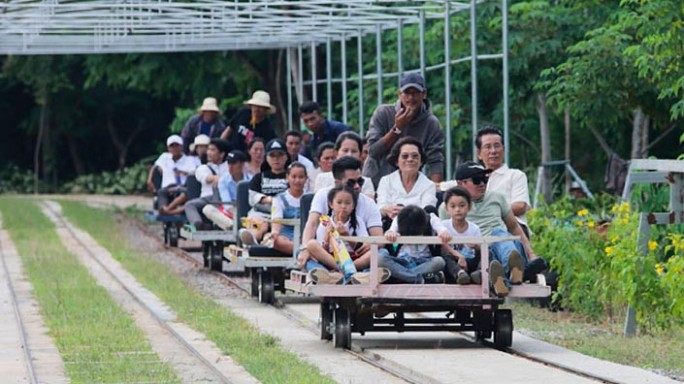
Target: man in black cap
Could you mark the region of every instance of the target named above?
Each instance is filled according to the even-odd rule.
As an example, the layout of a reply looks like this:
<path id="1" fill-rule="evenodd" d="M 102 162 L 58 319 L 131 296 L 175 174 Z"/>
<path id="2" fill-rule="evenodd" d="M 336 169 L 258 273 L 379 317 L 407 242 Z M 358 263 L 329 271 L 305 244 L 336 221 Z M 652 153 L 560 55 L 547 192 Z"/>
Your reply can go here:
<path id="1" fill-rule="evenodd" d="M 252 178 L 244 172 L 244 165 L 249 160 L 249 156 L 245 153 L 239 150 L 232 150 L 226 155 L 227 171 L 219 180 L 218 185 L 220 201 L 225 204 L 218 206 L 210 205 L 206 205 L 202 211 L 205 216 L 221 228 L 227 230 L 233 226 L 234 208 L 234 203 L 237 199 L 237 186 L 240 181 L 248 181 Z"/>
<path id="2" fill-rule="evenodd" d="M 429 167 L 429 176 L 432 181 L 439 182 L 443 180 L 444 157 L 444 136 L 439 121 L 432 112 L 424 79 L 419 73 L 409 73 L 402 76 L 397 102 L 393 104 L 380 105 L 375 111 L 371 119 L 367 136 L 369 147 L 369 154 L 363 169 L 363 175 L 371 178 L 377 188 L 380 178 L 396 170 L 395 166 L 387 161 L 387 157 L 396 141 L 401 137 L 410 136 L 414 137 L 420 141 L 426 154 L 425 164 Z"/>
<path id="3" fill-rule="evenodd" d="M 541 265 L 545 270 L 546 262 L 535 254 L 504 195 L 493 191 L 487 191 L 487 184 L 489 175 L 492 171 L 475 162 L 469 161 L 459 165 L 456 171 L 456 179 L 459 185 L 470 193 L 473 203 L 467 218 L 480 227 L 483 236 L 519 236 L 521 240 L 497 242 L 489 246 L 490 256 L 489 275 L 496 294 L 504 297 L 509 291 L 509 282 L 514 285 L 521 284 L 525 276 L 525 266 L 538 270 Z"/>
<path id="4" fill-rule="evenodd" d="M 189 201 L 185 205 L 185 213 L 189 223 L 197 229 L 210 229 L 210 225 L 204 225 L 208 224 L 208 220 L 200 213 L 203 207 L 213 201 L 219 201 L 218 182 L 221 176 L 227 172 L 227 168 L 224 163 L 225 158 L 230 146 L 228 142 L 224 140 L 215 138 L 211 140 L 208 146 L 206 154 L 207 158 L 207 163 L 199 166 L 195 172 L 195 177 L 201 185 L 201 190 L 200 197 Z"/>

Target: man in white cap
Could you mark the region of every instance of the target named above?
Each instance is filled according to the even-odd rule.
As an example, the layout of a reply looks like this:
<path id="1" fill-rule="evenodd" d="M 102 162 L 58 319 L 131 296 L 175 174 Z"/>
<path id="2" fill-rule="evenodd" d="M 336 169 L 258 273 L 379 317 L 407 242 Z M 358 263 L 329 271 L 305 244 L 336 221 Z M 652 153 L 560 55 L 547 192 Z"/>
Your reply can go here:
<path id="1" fill-rule="evenodd" d="M 270 96 L 266 91 L 259 90 L 254 92 L 252 98 L 244 102 L 247 107 L 240 110 L 230 121 L 227 128 L 220 137 L 228 140 L 233 148 L 247 153 L 247 146 L 254 137 L 260 137 L 266 142 L 277 137 L 268 115 L 276 113 L 276 107 L 270 104 Z"/>
<path id="2" fill-rule="evenodd" d="M 149 189 L 154 192 L 153 175 L 156 169 L 160 170 L 162 175 L 162 179 L 160 188 L 157 192 L 158 198 L 158 209 L 160 215 L 179 213 L 169 208 L 169 202 L 184 192 L 184 186 L 188 175 L 194 173 L 196 167 L 192 158 L 183 154 L 183 141 L 180 136 L 175 134 L 168 137 L 166 143 L 168 151 L 160 155 L 149 172 L 147 183 Z"/>
<path id="3" fill-rule="evenodd" d="M 395 171 L 396 167 L 387 161 L 387 156 L 398 139 L 407 136 L 412 136 L 420 141 L 426 154 L 425 164 L 429 167 L 429 176 L 432 181 L 439 182 L 443 180 L 444 157 L 444 137 L 439 120 L 434 115 L 431 109 L 431 104 L 427 96 L 427 90 L 423 76 L 417 73 L 409 73 L 402 76 L 397 103 L 381 105 L 374 112 L 370 122 L 367 137 L 369 148 L 369 154 L 363 169 L 363 175 L 371 178 L 377 189 L 380 178 Z"/>
<path id="4" fill-rule="evenodd" d="M 199 109 L 198 114 L 192 116 L 186 123 L 180 134 L 184 142 L 183 148 L 185 153 L 188 154 L 191 152 L 189 148 L 196 136 L 203 134 L 211 138 L 216 138 L 221 136 L 226 126 L 225 122 L 221 119 L 219 110 L 216 99 L 212 97 L 208 97 L 203 100 L 202 106 Z"/>
<path id="5" fill-rule="evenodd" d="M 204 134 L 200 134 L 195 137 L 194 142 L 190 146 L 190 155 L 194 160 L 197 167 L 207 162 L 206 155 L 209 145 L 212 139 L 208 136 Z"/>

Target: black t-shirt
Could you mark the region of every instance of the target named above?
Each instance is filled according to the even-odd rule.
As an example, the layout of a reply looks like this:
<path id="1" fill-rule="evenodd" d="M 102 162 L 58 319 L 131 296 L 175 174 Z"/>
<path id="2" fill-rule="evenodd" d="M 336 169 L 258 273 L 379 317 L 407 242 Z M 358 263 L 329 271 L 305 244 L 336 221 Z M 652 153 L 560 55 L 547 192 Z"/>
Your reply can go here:
<path id="1" fill-rule="evenodd" d="M 286 178 L 286 172 L 276 174 L 269 170 L 256 175 L 250 180 L 249 189 L 263 194 L 269 196 L 274 196 L 288 189 L 288 186 Z"/>
<path id="2" fill-rule="evenodd" d="M 233 149 L 241 150 L 246 152 L 247 144 L 255 137 L 259 137 L 263 139 L 267 142 L 276 137 L 274 129 L 269 119 L 266 118 L 252 127 L 251 122 L 251 110 L 248 108 L 243 108 L 236 114 L 228 124 L 233 129 L 229 140 Z"/>

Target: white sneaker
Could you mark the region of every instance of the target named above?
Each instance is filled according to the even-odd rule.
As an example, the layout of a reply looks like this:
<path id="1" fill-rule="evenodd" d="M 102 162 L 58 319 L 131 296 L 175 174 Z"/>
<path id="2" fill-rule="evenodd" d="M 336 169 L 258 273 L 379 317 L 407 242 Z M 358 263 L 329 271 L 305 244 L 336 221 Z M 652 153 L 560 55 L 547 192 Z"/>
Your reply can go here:
<path id="1" fill-rule="evenodd" d="M 247 229 L 243 228 L 239 230 L 239 236 L 243 246 L 253 245 L 257 245 L 258 243 L 253 233 Z"/>
<path id="2" fill-rule="evenodd" d="M 363 284 L 367 285 L 370 284 L 371 274 L 370 272 L 358 272 L 351 276 L 351 280 L 352 284 Z M 377 273 L 378 279 L 378 283 L 382 283 L 388 280 L 392 273 L 386 268 L 379 268 Z"/>
<path id="3" fill-rule="evenodd" d="M 343 281 L 344 275 L 339 272 L 334 272 L 328 271 L 322 268 L 316 268 L 310 272 L 311 280 L 316 284 L 330 284 L 334 285 L 339 284 Z"/>

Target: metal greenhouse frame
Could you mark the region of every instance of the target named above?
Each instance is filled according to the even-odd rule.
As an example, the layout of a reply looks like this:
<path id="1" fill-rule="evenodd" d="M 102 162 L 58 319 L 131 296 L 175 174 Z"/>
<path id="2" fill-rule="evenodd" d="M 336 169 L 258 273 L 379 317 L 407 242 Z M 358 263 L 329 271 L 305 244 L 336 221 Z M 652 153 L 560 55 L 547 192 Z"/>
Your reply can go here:
<path id="1" fill-rule="evenodd" d="M 300 101 L 305 87 L 311 87 L 312 98 L 319 99 L 317 85 L 325 83 L 327 111 L 332 115 L 333 106 L 332 83 L 340 83 L 342 90 L 342 121 L 348 120 L 347 89 L 355 85 L 363 93 L 363 80 L 375 80 L 377 84 L 377 101 L 382 104 L 385 79 L 398 79 L 403 73 L 417 71 L 424 73 L 441 69 L 449 79 L 452 65 L 463 62 L 471 62 L 472 100 L 477 100 L 477 62 L 484 59 L 503 59 L 503 99 L 504 145 L 508 147 L 508 18 L 507 0 L 500 0 L 503 20 L 501 53 L 477 54 L 476 6 L 485 0 L 458 1 L 442 0 L 421 1 L 357 0 L 248 0 L 236 1 L 203 0 L 188 2 L 165 0 L 6 0 L 0 3 L 0 55 L 76 54 L 287 49 L 288 83 L 288 121 L 293 122 L 293 90 Z M 471 53 L 468 57 L 452 58 L 450 50 L 451 37 L 449 15 L 469 10 L 471 23 L 470 33 Z M 364 73 L 360 53 L 355 77 L 348 75 L 346 65 L 349 40 L 356 40 L 356 48 L 360 52 L 363 39 L 375 35 L 377 64 L 375 73 Z M 444 19 L 444 62 L 432 65 L 426 64 L 425 45 L 425 23 L 427 19 Z M 404 68 L 402 51 L 403 27 L 414 24 L 420 27 L 420 67 Z M 397 72 L 384 73 L 381 59 L 383 31 L 396 30 L 398 51 Z M 314 52 L 320 47 L 326 47 L 326 76 L 322 79 L 317 78 L 317 55 L 311 54 L 309 80 L 304 81 L 304 50 Z M 447 107 L 444 118 L 447 145 L 446 162 L 446 176 L 452 176 L 451 125 L 451 110 Z M 332 43 L 340 43 L 341 73 L 338 78 L 332 75 Z M 359 102 L 359 124 L 362 134 L 366 114 L 362 98 Z M 451 85 L 445 81 L 445 106 L 451 105 Z M 478 125 L 477 102 L 472 107 L 473 134 Z M 293 58 L 297 64 L 293 71 Z"/>

